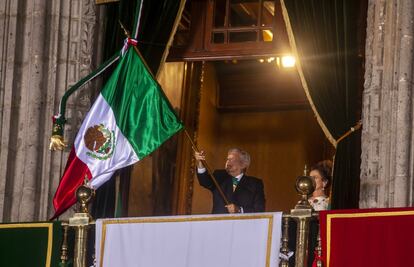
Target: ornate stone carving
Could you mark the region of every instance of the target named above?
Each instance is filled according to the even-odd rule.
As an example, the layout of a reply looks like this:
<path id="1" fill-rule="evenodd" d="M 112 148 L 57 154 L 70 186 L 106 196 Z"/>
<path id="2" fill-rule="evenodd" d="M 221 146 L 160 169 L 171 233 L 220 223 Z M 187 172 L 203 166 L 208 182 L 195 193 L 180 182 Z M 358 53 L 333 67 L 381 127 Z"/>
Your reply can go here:
<path id="1" fill-rule="evenodd" d="M 395 207 L 412 205 L 413 200 L 412 192 L 413 174 L 412 170 L 413 162 L 412 128 L 413 124 L 412 115 L 412 80 L 413 54 L 414 6 L 411 0 L 395 1 L 369 0 L 367 23 L 366 57 L 365 90 L 363 96 L 363 114 L 362 151 L 360 208 L 379 207 Z"/>
<path id="2" fill-rule="evenodd" d="M 67 89 L 97 66 L 101 58 L 96 48 L 101 28 L 98 23 L 99 11 L 93 0 L 73 0 L 41 1 L 27 0 L 19 1 L 3 0 L 0 12 L 0 21 L 5 27 L 0 30 L 1 46 L 0 104 L 3 111 L 1 115 L 0 180 L 0 221 L 22 221 L 45 220 L 52 214 L 52 198 L 65 165 L 68 152 L 50 152 L 47 147 L 51 129 L 51 116 L 57 112 L 60 99 Z M 70 98 L 67 109 L 68 124 L 67 137 L 72 140 L 85 113 L 89 108 L 93 94 L 86 88 Z"/>

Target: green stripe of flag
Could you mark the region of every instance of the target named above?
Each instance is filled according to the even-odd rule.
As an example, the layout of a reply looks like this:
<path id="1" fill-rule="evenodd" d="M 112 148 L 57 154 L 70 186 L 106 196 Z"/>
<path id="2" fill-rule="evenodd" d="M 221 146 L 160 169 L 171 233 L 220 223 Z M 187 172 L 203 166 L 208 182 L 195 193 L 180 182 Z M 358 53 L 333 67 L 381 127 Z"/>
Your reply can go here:
<path id="1" fill-rule="evenodd" d="M 101 93 L 104 98 L 111 107 L 114 113 L 117 125 L 123 134 L 129 141 L 134 150 L 140 159 L 151 153 L 165 141 L 184 127 L 177 117 L 159 85 L 154 79 L 137 53 L 131 47 L 126 54 L 121 60 L 109 80 L 106 84 Z"/>

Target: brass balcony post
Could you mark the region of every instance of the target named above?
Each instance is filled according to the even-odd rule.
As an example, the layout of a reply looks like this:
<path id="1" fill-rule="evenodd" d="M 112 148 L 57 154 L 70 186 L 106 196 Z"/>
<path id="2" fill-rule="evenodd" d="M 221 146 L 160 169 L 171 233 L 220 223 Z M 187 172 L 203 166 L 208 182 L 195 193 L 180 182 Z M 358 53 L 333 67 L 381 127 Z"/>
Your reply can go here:
<path id="1" fill-rule="evenodd" d="M 280 253 L 287 257 L 283 258 L 283 256 L 280 260 L 280 262 L 279 266 L 282 267 L 289 267 L 288 253 L 289 253 L 288 243 L 289 239 L 288 235 L 289 217 L 288 215 L 283 215 L 283 225 L 281 250 L 280 249 Z"/>
<path id="2" fill-rule="evenodd" d="M 312 208 L 308 202 L 308 198 L 313 192 L 315 188 L 315 182 L 313 178 L 309 176 L 306 176 L 306 169 L 304 175 L 305 176 L 299 176 L 296 180 L 296 188 L 297 192 L 301 195 L 301 200 L 297 204 L 294 209 L 292 209 L 290 214 L 297 224 L 296 244 L 295 261 L 295 267 L 304 267 L 307 265 L 308 255 L 308 248 L 310 221 L 312 217 Z"/>
<path id="3" fill-rule="evenodd" d="M 75 213 L 73 217 L 69 219 L 69 226 L 75 228 L 75 234 L 74 257 L 74 267 L 86 267 L 87 243 L 88 236 L 88 232 L 90 225 L 94 223 L 88 211 L 88 205 L 94 196 L 95 193 L 93 189 L 87 186 L 87 180 L 85 177 L 85 184 L 79 187 L 76 192 L 76 196 L 80 205 L 80 212 Z"/>
<path id="4" fill-rule="evenodd" d="M 69 226 L 67 222 L 62 222 L 63 233 L 63 237 L 61 249 L 61 257 L 60 255 L 61 262 L 62 267 L 63 265 L 64 267 L 68 260 L 68 243 L 67 238 L 68 234 Z"/>

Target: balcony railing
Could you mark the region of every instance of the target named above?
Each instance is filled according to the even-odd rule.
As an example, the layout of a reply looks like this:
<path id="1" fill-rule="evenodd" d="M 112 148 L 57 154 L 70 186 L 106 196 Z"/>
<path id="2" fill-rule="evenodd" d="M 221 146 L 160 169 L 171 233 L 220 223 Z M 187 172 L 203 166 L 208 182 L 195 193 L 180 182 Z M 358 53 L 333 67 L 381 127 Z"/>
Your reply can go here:
<path id="1" fill-rule="evenodd" d="M 312 234 L 310 230 L 311 223 L 318 223 L 318 213 L 313 211 L 308 201 L 308 196 L 310 196 L 314 189 L 314 182 L 312 178 L 308 176 L 301 176 L 297 178 L 296 187 L 301 196 L 301 200 L 297 204 L 291 212 L 282 216 L 282 233 L 279 266 L 286 267 L 290 266 L 289 261 L 290 257 L 294 254 L 294 267 L 303 267 L 308 266 L 309 258 L 315 252 L 319 259 L 321 255 L 321 243 L 318 231 Z M 87 267 L 87 247 L 88 231 L 94 226 L 94 222 L 88 213 L 87 206 L 93 193 L 92 189 L 82 185 L 78 190 L 78 200 L 80 204 L 80 212 L 75 214 L 72 218 L 70 218 L 68 223 L 63 223 L 64 234 L 61 252 L 61 263 L 63 267 L 68 261 L 68 231 L 74 228 L 75 234 L 73 267 Z M 316 241 L 317 246 L 309 246 L 311 241 Z M 323 266 L 320 260 L 316 262 L 317 266 Z M 294 247 L 289 247 L 289 243 L 294 244 Z"/>

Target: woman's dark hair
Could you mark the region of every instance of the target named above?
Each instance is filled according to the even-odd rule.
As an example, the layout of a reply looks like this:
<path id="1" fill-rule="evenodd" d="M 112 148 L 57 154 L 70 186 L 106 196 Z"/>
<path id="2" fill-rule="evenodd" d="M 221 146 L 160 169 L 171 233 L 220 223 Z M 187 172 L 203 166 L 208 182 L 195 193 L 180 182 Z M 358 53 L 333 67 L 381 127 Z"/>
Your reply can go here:
<path id="1" fill-rule="evenodd" d="M 316 170 L 319 172 L 323 180 L 327 182 L 326 187 L 327 188 L 329 188 L 331 183 L 332 177 L 332 161 L 328 160 L 324 160 L 317 163 L 311 167 L 311 171 Z"/>

